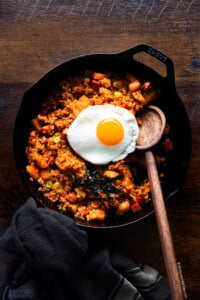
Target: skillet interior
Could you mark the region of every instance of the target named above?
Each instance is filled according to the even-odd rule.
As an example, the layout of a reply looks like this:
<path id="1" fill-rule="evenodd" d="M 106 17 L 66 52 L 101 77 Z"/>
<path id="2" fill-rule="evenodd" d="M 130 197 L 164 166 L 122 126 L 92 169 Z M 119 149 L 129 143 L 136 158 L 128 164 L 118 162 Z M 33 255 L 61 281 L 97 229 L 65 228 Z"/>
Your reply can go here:
<path id="1" fill-rule="evenodd" d="M 51 204 L 43 197 L 42 193 L 37 190 L 38 186 L 36 183 L 30 181 L 27 173 L 25 169 L 27 162 L 25 151 L 31 127 L 30 122 L 39 112 L 43 100 L 61 80 L 65 78 L 69 75 L 79 74 L 88 69 L 92 69 L 96 71 L 103 71 L 107 70 L 120 73 L 133 73 L 139 77 L 152 82 L 153 86 L 157 88 L 161 91 L 161 95 L 159 99 L 156 103 L 164 112 L 168 123 L 171 127 L 171 137 L 174 142 L 175 150 L 167 154 L 166 161 L 166 165 L 163 170 L 165 176 L 162 184 L 164 195 L 166 200 L 178 191 L 182 186 L 190 157 L 191 149 L 191 133 L 188 118 L 184 107 L 176 91 L 172 73 L 171 80 L 164 78 L 153 70 L 146 66 L 134 60 L 126 51 L 118 54 L 97 54 L 79 57 L 64 63 L 49 72 L 25 93 L 22 102 L 19 112 L 16 119 L 13 138 L 14 138 L 14 152 L 17 166 L 26 185 L 35 199 L 43 206 L 51 207 Z M 153 212 L 152 202 L 150 202 L 140 212 L 116 218 L 108 219 L 103 223 L 92 223 L 78 220 L 77 223 L 82 226 L 86 227 L 101 228 L 118 227 L 141 220 Z"/>

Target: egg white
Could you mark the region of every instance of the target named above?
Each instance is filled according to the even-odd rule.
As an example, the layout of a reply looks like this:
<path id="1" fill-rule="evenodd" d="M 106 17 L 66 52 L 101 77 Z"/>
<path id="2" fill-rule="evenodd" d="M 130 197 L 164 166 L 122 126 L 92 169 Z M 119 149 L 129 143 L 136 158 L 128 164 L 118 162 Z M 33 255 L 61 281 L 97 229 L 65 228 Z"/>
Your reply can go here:
<path id="1" fill-rule="evenodd" d="M 93 164 L 101 165 L 110 163 L 111 161 L 115 162 L 119 160 L 124 159 L 127 155 L 135 150 L 136 142 L 139 134 L 139 130 L 137 122 L 135 117 L 127 110 L 123 108 L 112 105 L 96 105 L 85 109 L 78 116 L 73 122 L 69 128 L 67 136 L 68 137 L 68 141 L 73 150 L 77 153 L 84 159 Z M 98 139 L 96 131 L 97 126 L 99 122 L 108 118 L 117 119 L 122 125 L 124 130 L 124 134 L 123 138 L 120 143 L 116 145 L 110 146 L 105 145 Z"/>

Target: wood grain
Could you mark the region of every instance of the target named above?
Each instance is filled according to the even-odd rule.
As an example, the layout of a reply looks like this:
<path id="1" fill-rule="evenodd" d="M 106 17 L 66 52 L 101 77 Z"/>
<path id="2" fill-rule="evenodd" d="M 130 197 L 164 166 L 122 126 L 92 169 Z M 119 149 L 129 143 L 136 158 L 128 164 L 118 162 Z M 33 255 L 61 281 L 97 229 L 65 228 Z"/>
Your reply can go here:
<path id="1" fill-rule="evenodd" d="M 12 148 L 12 133 L 14 122 L 24 91 L 52 67 L 72 57 L 89 53 L 109 52 L 113 53 L 130 47 L 143 42 L 151 45 L 165 53 L 174 61 L 177 90 L 186 107 L 190 120 L 193 135 L 192 139 L 193 147 L 191 161 L 184 187 L 180 193 L 167 203 L 168 214 L 178 262 L 180 262 L 188 299 L 198 300 L 200 296 L 200 274 L 199 270 L 200 260 L 200 218 L 200 170 L 200 140 L 199 136 L 200 122 L 200 35 L 199 27 L 200 17 L 200 2 L 185 0 L 154 0 L 142 1 L 130 0 L 126 1 L 118 0 L 104 0 L 100 1 L 76 0 L 65 1 L 59 0 L 0 0 L 0 120 L 1 124 L 0 137 L 0 215 L 1 219 L 0 228 L 4 229 L 8 225 L 13 214 L 17 207 L 26 200 L 29 195 L 18 175 L 15 165 Z M 151 216 L 143 222 L 118 231 L 105 233 L 103 237 L 109 242 L 137 260 L 140 260 L 149 264 L 165 274 L 163 258 L 155 222 L 155 216 Z M 153 59 L 148 58 L 147 63 L 161 69 L 155 65 Z"/>

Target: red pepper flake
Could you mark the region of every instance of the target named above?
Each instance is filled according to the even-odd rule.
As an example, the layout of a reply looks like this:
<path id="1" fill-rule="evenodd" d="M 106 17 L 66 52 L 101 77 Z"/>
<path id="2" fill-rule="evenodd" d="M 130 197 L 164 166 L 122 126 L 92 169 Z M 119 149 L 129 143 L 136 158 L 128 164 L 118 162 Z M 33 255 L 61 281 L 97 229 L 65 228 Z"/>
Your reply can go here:
<path id="1" fill-rule="evenodd" d="M 99 81 L 95 80 L 94 81 L 93 79 L 91 84 L 93 89 L 98 90 L 101 85 Z"/>
<path id="2" fill-rule="evenodd" d="M 172 142 L 169 138 L 166 138 L 164 142 L 163 143 L 163 148 L 165 152 L 166 152 L 170 151 L 174 149 L 174 146 Z"/>
<path id="3" fill-rule="evenodd" d="M 137 196 L 137 200 L 139 204 L 142 204 L 144 201 L 144 196 L 142 194 L 141 196 Z"/>
<path id="4" fill-rule="evenodd" d="M 95 100 L 92 99 L 91 101 L 91 105 L 95 105 Z"/>
<path id="5" fill-rule="evenodd" d="M 129 108 L 128 104 L 124 104 L 123 107 L 123 108 L 128 109 L 129 109 Z"/>
<path id="6" fill-rule="evenodd" d="M 141 207 L 138 203 L 134 203 L 136 204 L 131 205 L 131 209 L 133 213 L 137 212 L 143 209 Z"/>

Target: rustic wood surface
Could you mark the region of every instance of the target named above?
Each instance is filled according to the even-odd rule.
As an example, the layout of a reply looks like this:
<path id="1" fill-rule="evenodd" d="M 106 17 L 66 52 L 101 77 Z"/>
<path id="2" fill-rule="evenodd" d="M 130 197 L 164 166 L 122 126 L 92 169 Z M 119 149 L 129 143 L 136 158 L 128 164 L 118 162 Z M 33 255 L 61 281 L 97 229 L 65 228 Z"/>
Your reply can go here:
<path id="1" fill-rule="evenodd" d="M 111 52 L 116 52 L 140 43 L 146 43 L 151 45 L 165 53 L 174 61 L 177 90 L 185 105 L 190 119 L 193 135 L 192 140 L 193 146 L 191 164 L 182 191 L 166 204 L 177 257 L 182 274 L 188 299 L 196 300 L 200 299 L 200 174 L 200 139 L 199 135 L 200 125 L 200 33 L 199 29 L 200 17 L 200 2 L 193 0 L 141 0 L 137 1 L 107 0 L 98 1 L 82 0 L 72 0 L 68 1 L 56 0 L 0 0 L 0 119 L 1 123 L 0 142 L 0 232 L 3 233 L 16 209 L 26 200 L 29 194 L 20 179 L 15 164 L 12 147 L 12 134 L 14 122 L 24 91 L 34 82 L 38 80 L 43 74 L 56 65 L 72 57 L 88 53 Z M 165 274 L 163 258 L 156 226 L 155 216 L 151 216 L 142 223 L 138 223 L 125 229 L 106 233 L 105 238 L 132 257 L 149 264 Z M 5 256 L 1 253 L 0 260 L 0 282 L 3 278 L 5 267 Z M 163 73 L 163 69 L 150 58 L 145 58 L 145 61 Z"/>

